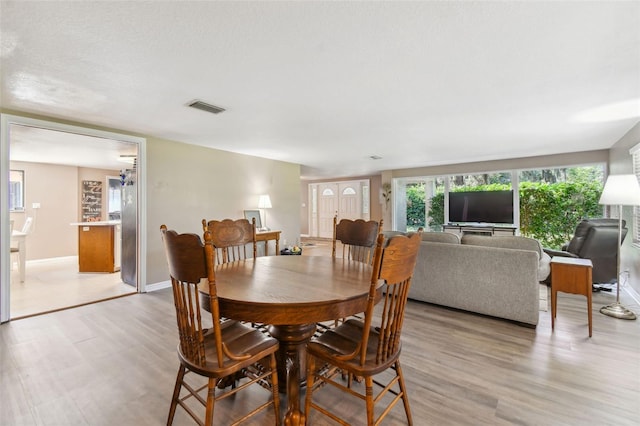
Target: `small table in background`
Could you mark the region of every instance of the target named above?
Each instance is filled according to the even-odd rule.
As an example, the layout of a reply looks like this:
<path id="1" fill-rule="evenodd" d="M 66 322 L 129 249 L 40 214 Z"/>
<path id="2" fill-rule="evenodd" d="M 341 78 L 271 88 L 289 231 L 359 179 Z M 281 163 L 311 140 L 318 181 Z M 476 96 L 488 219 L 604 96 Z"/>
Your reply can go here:
<path id="1" fill-rule="evenodd" d="M 264 251 L 265 256 L 268 256 L 268 240 L 275 240 L 275 252 L 277 256 L 280 252 L 279 247 L 279 242 L 281 231 L 277 230 L 271 230 L 269 231 L 260 231 L 256 232 L 256 242 L 264 242 L 265 252 Z"/>
<path id="2" fill-rule="evenodd" d="M 589 337 L 592 337 L 592 263 L 590 259 L 575 258 L 558 256 L 554 256 L 551 261 L 551 308 L 552 330 L 554 329 L 557 306 L 557 291 L 575 294 L 586 295 L 587 301 Z"/>

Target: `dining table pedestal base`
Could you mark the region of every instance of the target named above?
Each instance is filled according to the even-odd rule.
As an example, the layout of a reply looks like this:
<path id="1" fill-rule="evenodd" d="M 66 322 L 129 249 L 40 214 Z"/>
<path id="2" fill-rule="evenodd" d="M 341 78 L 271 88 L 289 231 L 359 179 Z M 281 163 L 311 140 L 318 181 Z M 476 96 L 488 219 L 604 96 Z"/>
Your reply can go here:
<path id="1" fill-rule="evenodd" d="M 270 334 L 279 341 L 280 347 L 277 356 L 279 391 L 288 395 L 288 407 L 284 419 L 284 425 L 289 426 L 305 425 L 305 417 L 300 408 L 300 391 L 306 379 L 306 361 L 305 357 L 307 344 L 316 331 L 316 323 L 311 324 L 289 325 L 271 325 L 268 329 Z"/>

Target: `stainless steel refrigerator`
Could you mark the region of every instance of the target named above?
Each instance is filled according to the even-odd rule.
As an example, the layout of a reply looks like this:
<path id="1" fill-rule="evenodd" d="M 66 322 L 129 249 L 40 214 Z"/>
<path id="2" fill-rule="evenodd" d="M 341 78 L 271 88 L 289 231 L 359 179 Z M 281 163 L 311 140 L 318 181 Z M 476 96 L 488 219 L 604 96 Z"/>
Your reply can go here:
<path id="1" fill-rule="evenodd" d="M 137 188 L 136 165 L 135 162 L 132 169 L 125 169 L 121 171 L 122 187 L 122 200 L 121 223 L 122 235 L 121 250 L 121 278 L 124 283 L 137 287 L 137 212 L 138 208 L 137 203 Z"/>

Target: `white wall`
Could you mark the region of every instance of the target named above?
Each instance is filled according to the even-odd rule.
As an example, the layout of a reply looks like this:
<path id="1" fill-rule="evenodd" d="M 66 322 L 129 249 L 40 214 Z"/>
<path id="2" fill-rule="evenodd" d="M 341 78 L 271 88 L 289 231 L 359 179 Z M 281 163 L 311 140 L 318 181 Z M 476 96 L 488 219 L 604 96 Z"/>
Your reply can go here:
<path id="1" fill-rule="evenodd" d="M 158 139 L 147 138 L 147 284 L 168 280 L 168 271 L 160 237 L 160 225 L 165 224 L 176 231 L 202 234 L 202 219 L 242 218 L 244 209 L 256 209 L 259 195 L 265 193 L 270 195 L 273 207 L 267 211 L 269 228 L 282 231 L 281 240 L 295 241 L 300 235 L 300 165 L 276 161 Z"/>
<path id="2" fill-rule="evenodd" d="M 406 177 L 434 176 L 458 174 L 469 174 L 500 171 L 545 168 L 552 168 L 576 165 L 602 163 L 607 162 L 609 158 L 609 154 L 608 150 L 597 150 L 562 154 L 516 158 L 500 160 L 464 163 L 407 169 L 393 170 L 391 178 Z"/>
<path id="3" fill-rule="evenodd" d="M 147 266 L 146 285 L 169 280 L 164 252 L 161 245 L 159 227 L 164 224 L 180 232 L 202 233 L 201 219 L 242 218 L 244 209 L 257 209 L 258 195 L 266 193 L 270 195 L 274 207 L 268 211 L 268 224 L 271 229 L 282 231 L 281 240 L 296 241 L 300 234 L 300 166 L 296 164 L 270 160 L 150 137 L 146 137 L 147 216 Z M 0 112 L 9 114 L 104 131 L 131 134 L 127 130 L 111 129 L 15 111 L 0 109 Z M 78 207 L 77 186 L 73 186 L 64 198 L 74 199 L 69 223 L 77 221 Z M 37 200 L 42 203 L 41 209 L 53 204 L 43 198 L 36 200 L 27 198 L 27 204 Z M 77 252 L 77 241 L 74 237 L 68 249 Z M 59 198 L 58 193 L 49 187 L 48 195 Z M 28 258 L 38 253 L 28 250 Z M 22 221 L 16 219 L 16 227 L 21 226 Z M 73 167 L 76 182 L 78 171 Z M 137 134 L 132 136 L 145 137 Z"/>
<path id="4" fill-rule="evenodd" d="M 10 219 L 14 220 L 14 229 L 21 229 L 26 217 L 33 217 L 32 229 L 26 241 L 27 260 L 31 260 L 69 256 L 74 256 L 78 254 L 78 228 L 69 224 L 81 220 L 81 188 L 82 180 L 97 180 L 104 181 L 107 175 L 117 175 L 119 171 L 39 163 L 10 161 L 10 168 L 25 171 L 25 212 L 10 212 Z M 106 202 L 103 198 L 103 218 L 106 218 Z M 39 203 L 41 208 L 33 209 L 33 203 Z M 105 189 L 103 197 L 107 197 Z"/>
<path id="5" fill-rule="evenodd" d="M 616 143 L 611 149 L 609 153 L 609 174 L 628 174 L 633 173 L 632 157 L 629 153 L 630 148 L 640 143 L 640 122 L 639 122 Z M 629 231 L 623 245 L 621 253 L 621 271 L 629 267 L 630 273 L 630 284 L 637 293 L 640 293 L 640 247 L 632 245 L 632 235 L 634 231 L 632 217 L 632 207 L 623 207 L 623 219 L 626 220 Z"/>
<path id="6" fill-rule="evenodd" d="M 78 255 L 78 244 L 77 229 L 69 224 L 77 221 L 79 208 L 78 173 L 78 168 L 74 166 L 11 161 L 10 169 L 24 170 L 25 174 L 24 188 L 25 202 L 25 212 L 10 212 L 10 219 L 14 220 L 14 229 L 21 229 L 26 217 L 33 217 L 30 235 L 25 239 L 27 260 Z M 33 203 L 39 203 L 41 208 L 33 209 Z"/>

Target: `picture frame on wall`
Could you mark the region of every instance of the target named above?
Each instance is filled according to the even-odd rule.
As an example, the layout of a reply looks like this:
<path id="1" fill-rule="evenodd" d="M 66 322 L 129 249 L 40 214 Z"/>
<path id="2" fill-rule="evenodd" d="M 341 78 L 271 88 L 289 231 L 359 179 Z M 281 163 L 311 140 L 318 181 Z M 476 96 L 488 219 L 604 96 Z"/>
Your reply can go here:
<path id="1" fill-rule="evenodd" d="M 91 222 L 100 221 L 102 218 L 102 182 L 94 180 L 82 180 L 82 198 L 81 202 L 82 216 L 82 222 Z"/>
<path id="2" fill-rule="evenodd" d="M 244 210 L 244 214 L 245 218 L 246 219 L 251 223 L 253 218 L 254 220 L 255 218 L 256 229 L 260 229 L 262 228 L 260 212 L 259 210 Z"/>

